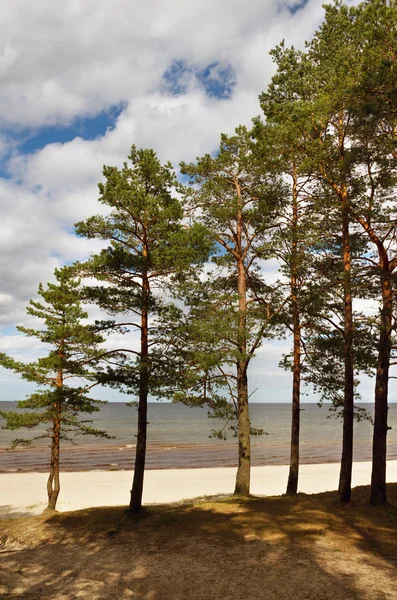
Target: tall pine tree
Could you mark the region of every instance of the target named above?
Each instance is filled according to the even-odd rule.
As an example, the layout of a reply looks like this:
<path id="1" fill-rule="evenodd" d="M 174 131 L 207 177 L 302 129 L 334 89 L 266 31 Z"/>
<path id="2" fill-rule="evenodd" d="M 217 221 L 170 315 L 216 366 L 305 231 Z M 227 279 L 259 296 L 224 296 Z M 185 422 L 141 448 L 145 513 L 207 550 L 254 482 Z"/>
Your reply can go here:
<path id="1" fill-rule="evenodd" d="M 238 440 L 238 467 L 234 494 L 248 495 L 250 490 L 250 470 L 251 460 L 250 437 L 251 428 L 249 412 L 248 369 L 251 360 L 262 339 L 272 317 L 277 311 L 277 303 L 268 295 L 269 287 L 263 279 L 259 261 L 269 256 L 266 240 L 270 230 L 275 227 L 278 208 L 284 189 L 277 177 L 265 170 L 264 165 L 253 150 L 253 144 L 250 132 L 244 127 L 238 127 L 234 136 L 222 135 L 219 152 L 214 156 L 207 155 L 198 159 L 196 164 L 181 164 L 182 173 L 187 174 L 195 185 L 189 191 L 191 207 L 196 210 L 197 217 L 209 231 L 212 238 L 222 250 L 222 254 L 217 260 L 220 269 L 217 278 L 223 277 L 223 288 L 229 295 L 228 302 L 233 301 L 228 308 L 230 330 L 227 337 L 233 348 L 236 373 Z"/>
<path id="2" fill-rule="evenodd" d="M 77 233 L 88 238 L 95 238 L 108 241 L 110 246 L 81 266 L 82 272 L 95 277 L 100 284 L 87 289 L 88 296 L 110 315 L 118 315 L 123 324 L 110 322 L 108 328 L 118 330 L 124 326 L 139 333 L 139 345 L 123 350 L 135 359 L 109 370 L 101 381 L 138 396 L 138 426 L 134 474 L 130 502 L 130 511 L 136 512 L 141 510 L 147 439 L 147 406 L 149 395 L 158 395 L 168 385 L 176 371 L 171 354 L 167 353 L 168 338 L 178 309 L 166 301 L 165 295 L 172 282 L 172 277 L 182 273 L 187 273 L 193 263 L 199 263 L 206 258 L 209 248 L 202 228 L 198 226 L 188 227 L 184 220 L 184 211 L 181 203 L 172 193 L 176 180 L 171 164 L 162 165 L 153 150 L 131 147 L 130 164 L 125 163 L 122 169 L 104 166 L 103 172 L 106 182 L 99 184 L 100 196 L 99 201 L 111 209 L 107 216 L 96 215 L 77 225 Z"/>
<path id="3" fill-rule="evenodd" d="M 39 386 L 37 391 L 24 400 L 18 402 L 18 408 L 30 410 L 27 412 L 0 412 L 1 416 L 6 419 L 6 429 L 15 430 L 22 428 L 31 429 L 43 424 L 49 427 L 32 438 L 19 438 L 13 441 L 13 446 L 30 444 L 39 439 L 51 438 L 50 471 L 47 483 L 48 509 L 55 510 L 60 490 L 60 453 L 61 441 L 74 440 L 75 436 L 81 434 L 108 437 L 104 431 L 95 429 L 88 425 L 88 421 L 80 418 L 81 413 L 92 413 L 98 410 L 99 401 L 95 400 L 88 395 L 89 390 L 97 384 L 97 375 L 98 365 L 105 352 L 98 347 L 104 340 L 97 332 L 95 326 L 81 323 L 88 316 L 81 306 L 79 290 L 79 281 L 75 279 L 72 269 L 66 267 L 55 271 L 57 283 L 49 283 L 46 290 L 40 283 L 39 294 L 42 298 L 41 302 L 31 300 L 27 310 L 29 315 L 41 319 L 44 323 L 44 328 L 39 330 L 19 326 L 18 330 L 30 337 L 35 337 L 51 348 L 48 354 L 31 363 L 18 362 L 4 354 L 0 354 L 0 364 Z"/>

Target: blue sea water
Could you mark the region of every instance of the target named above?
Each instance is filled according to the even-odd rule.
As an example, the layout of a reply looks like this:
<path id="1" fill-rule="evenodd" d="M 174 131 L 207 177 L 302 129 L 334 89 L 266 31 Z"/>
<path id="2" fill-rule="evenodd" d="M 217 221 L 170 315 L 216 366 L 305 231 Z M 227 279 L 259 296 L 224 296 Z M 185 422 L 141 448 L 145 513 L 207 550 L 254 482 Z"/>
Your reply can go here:
<path id="1" fill-rule="evenodd" d="M 191 408 L 180 404 L 150 403 L 148 409 L 148 437 L 147 468 L 193 468 L 200 467 L 233 466 L 237 465 L 237 441 L 231 433 L 226 441 L 210 438 L 212 428 L 218 428 L 220 424 L 213 419 L 208 419 L 206 408 Z M 61 453 L 61 469 L 65 471 L 88 470 L 120 470 L 133 468 L 136 428 L 136 408 L 127 406 L 123 403 L 109 403 L 93 416 L 93 426 L 106 431 L 115 438 L 110 440 L 86 436 L 78 436 L 73 443 L 63 442 Z M 263 429 L 267 434 L 252 438 L 252 465 L 288 464 L 291 415 L 291 404 L 252 404 L 250 409 L 252 426 Z M 319 407 L 314 404 L 303 404 L 301 416 L 301 460 L 302 464 L 336 462 L 340 461 L 342 428 L 341 421 L 330 415 L 327 406 Z M 25 431 L 12 432 L 0 429 L 0 471 L 47 471 L 49 461 L 48 440 L 42 440 L 32 447 L 7 451 L 14 437 L 33 437 L 33 432 Z M 355 424 L 355 461 L 371 461 L 372 424 L 366 420 Z M 389 416 L 390 430 L 388 437 L 388 459 L 397 459 L 397 404 L 390 404 Z M 16 405 L 12 402 L 1 402 L 1 410 L 14 410 Z M 373 405 L 365 405 L 366 409 L 372 414 Z M 0 426 L 4 424 L 0 418 Z"/>

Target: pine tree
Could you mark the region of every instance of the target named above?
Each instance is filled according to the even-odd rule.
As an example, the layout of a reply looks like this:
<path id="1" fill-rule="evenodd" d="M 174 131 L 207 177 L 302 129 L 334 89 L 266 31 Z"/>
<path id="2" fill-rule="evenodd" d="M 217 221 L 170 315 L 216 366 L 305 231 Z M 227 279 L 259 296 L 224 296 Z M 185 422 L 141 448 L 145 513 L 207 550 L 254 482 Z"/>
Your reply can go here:
<path id="1" fill-rule="evenodd" d="M 353 360 L 353 321 L 351 271 L 351 216 L 349 212 L 353 190 L 350 176 L 354 166 L 355 148 L 347 142 L 352 127 L 351 98 L 348 90 L 359 69 L 359 63 L 351 54 L 350 24 L 351 14 L 348 8 L 337 3 L 333 6 L 327 6 L 325 21 L 310 43 L 306 52 L 302 53 L 281 46 L 273 53 L 279 69 L 271 84 L 267 103 L 271 118 L 298 131 L 299 151 L 304 156 L 303 167 L 308 175 L 324 186 L 326 198 L 332 202 L 326 207 L 331 211 L 337 209 L 341 216 L 341 235 L 343 251 L 344 339 L 344 410 L 343 443 L 339 490 L 341 500 L 349 501 L 351 493 L 351 474 L 353 458 L 354 371 Z"/>
<path id="2" fill-rule="evenodd" d="M 280 270 L 288 280 L 287 288 L 288 302 L 283 313 L 286 326 L 293 338 L 292 364 L 287 360 L 282 364 L 292 371 L 292 411 L 290 464 L 287 488 L 287 494 L 292 495 L 297 494 L 299 470 L 301 374 L 302 366 L 302 321 L 311 301 L 305 290 L 306 273 L 309 256 L 310 241 L 313 237 L 313 227 L 315 220 L 313 212 L 313 187 L 310 174 L 306 172 L 304 162 L 306 157 L 302 151 L 303 142 L 298 121 L 284 123 L 279 114 L 274 113 L 274 98 L 272 93 L 276 89 L 271 87 L 268 93 L 260 95 L 261 106 L 267 119 L 265 125 L 258 118 L 254 120 L 254 134 L 258 142 L 259 152 L 263 145 L 267 153 L 271 147 L 271 161 L 273 170 L 287 181 L 288 192 L 280 209 L 279 226 L 274 232 L 271 243 L 273 252 L 280 263 Z M 306 91 L 303 85 L 298 93 L 299 72 L 301 56 L 293 51 L 289 55 L 297 78 L 295 82 L 287 81 L 277 83 L 277 96 L 283 86 L 283 104 L 277 98 L 277 112 L 282 111 L 303 99 Z M 280 47 L 274 51 L 275 60 L 279 59 L 284 50 Z"/>
<path id="3" fill-rule="evenodd" d="M 226 310 L 225 322 L 230 330 L 225 337 L 233 347 L 236 374 L 238 439 L 238 467 L 236 479 L 235 494 L 248 496 L 250 488 L 250 466 L 251 462 L 248 378 L 248 368 L 251 360 L 262 339 L 272 317 L 278 311 L 277 303 L 270 299 L 269 288 L 263 280 L 258 259 L 268 257 L 266 239 L 271 228 L 276 226 L 276 217 L 279 203 L 284 190 L 278 179 L 264 170 L 264 166 L 253 151 L 251 133 L 245 127 L 238 127 L 234 136 L 222 135 L 219 152 L 213 157 L 208 154 L 198 159 L 196 164 L 181 164 L 182 173 L 189 175 L 195 186 L 190 189 L 190 202 L 200 221 L 209 231 L 213 239 L 223 251 L 216 261 L 220 269 L 216 276 L 222 283 L 223 294 L 228 294 L 229 308 L 224 303 L 219 310 Z"/>
<path id="4" fill-rule="evenodd" d="M 343 249 L 338 221 L 341 215 L 336 210 L 333 216 L 328 214 L 327 221 L 328 225 L 323 221 L 323 235 L 317 239 L 312 248 L 307 284 L 312 298 L 311 313 L 306 321 L 302 341 L 304 348 L 304 359 L 302 374 L 305 384 L 310 384 L 320 396 L 320 403 L 331 402 L 330 409 L 337 417 L 343 417 L 344 401 L 344 299 L 343 276 Z M 354 350 L 353 358 L 354 370 L 354 394 L 355 402 L 352 414 L 357 421 L 369 417 L 368 413 L 357 405 L 360 398 L 358 388 L 360 372 L 371 376 L 374 365 L 374 348 L 373 319 L 355 310 L 353 316 Z M 352 265 L 352 295 L 356 298 L 366 298 L 371 297 L 368 292 L 371 274 L 363 261 L 368 249 L 365 238 L 356 231 L 351 237 Z"/>
<path id="5" fill-rule="evenodd" d="M 347 277 L 347 264 L 351 262 L 349 231 L 355 221 L 367 235 L 369 244 L 376 250 L 377 258 L 367 255 L 367 261 L 376 266 L 374 270 L 380 281 L 379 295 L 382 299 L 380 315 L 377 370 L 375 388 L 375 411 L 371 489 L 371 504 L 386 503 L 386 453 L 388 384 L 391 349 L 393 299 L 393 273 L 397 266 L 396 251 L 394 244 L 395 219 L 390 205 L 395 177 L 394 153 L 395 143 L 395 93 L 396 31 L 397 15 L 394 3 L 389 6 L 380 0 L 371 0 L 356 7 L 349 7 L 339 1 L 327 6 L 324 23 L 309 46 L 308 54 L 317 72 L 316 78 L 322 85 L 322 92 L 317 94 L 319 110 L 317 114 L 327 124 L 325 136 L 320 137 L 317 152 L 319 158 L 318 165 L 324 184 L 332 188 L 339 197 L 343 216 L 345 276 L 345 305 L 351 294 L 351 276 Z M 345 408 L 344 444 L 339 491 L 343 500 L 350 497 L 352 430 L 352 407 L 350 402 Z M 345 349 L 353 339 L 353 329 L 345 319 Z"/>
<path id="6" fill-rule="evenodd" d="M 100 284 L 86 290 L 90 299 L 111 315 L 119 315 L 122 323 L 110 322 L 107 327 L 119 331 L 134 330 L 139 332 L 139 349 L 127 348 L 123 353 L 134 357 L 134 361 L 122 362 L 119 367 L 108 369 L 101 382 L 138 396 L 138 427 L 134 473 L 129 510 L 136 512 L 141 509 L 145 466 L 147 435 L 147 406 L 149 394 L 157 395 L 169 385 L 177 369 L 167 350 L 173 322 L 178 316 L 178 309 L 166 301 L 164 295 L 172 283 L 172 277 L 188 272 L 194 263 L 199 263 L 206 258 L 210 248 L 201 227 L 185 225 L 182 203 L 171 194 L 176 181 L 171 164 L 162 165 L 153 150 L 139 150 L 133 145 L 129 158 L 131 165 L 125 163 L 122 169 L 104 166 L 105 183 L 99 184 L 100 202 L 111 208 L 109 216 L 96 215 L 76 225 L 78 234 L 86 237 L 109 241 L 109 246 L 80 267 L 86 275 L 94 276 Z"/>
<path id="7" fill-rule="evenodd" d="M 394 1 L 370 0 L 359 5 L 356 10 L 353 31 L 356 55 L 360 56 L 361 68 L 358 80 L 350 87 L 354 120 L 353 142 L 360 150 L 362 168 L 355 174 L 359 183 L 356 202 L 351 208 L 351 215 L 367 234 L 373 253 L 368 259 L 378 283 L 380 303 L 378 353 L 375 389 L 375 408 L 373 442 L 373 456 L 371 482 L 371 501 L 373 505 L 386 503 L 386 473 L 388 418 L 388 386 L 392 352 L 393 315 L 395 287 L 395 274 L 397 269 L 396 218 L 394 207 L 397 166 L 397 107 L 396 96 L 397 52 L 396 34 L 397 30 L 397 8 Z"/>
<path id="8" fill-rule="evenodd" d="M 380 282 L 380 293 L 382 304 L 379 332 L 379 350 L 375 392 L 375 413 L 371 502 L 375 504 L 386 502 L 386 451 L 388 379 L 391 349 L 393 289 L 393 274 L 397 264 L 394 246 L 394 216 L 389 204 L 394 183 L 395 113 L 394 97 L 396 52 L 395 48 L 396 8 L 394 3 L 389 6 L 380 0 L 371 0 L 356 7 L 349 7 L 338 0 L 332 5 L 327 5 L 324 22 L 308 46 L 303 60 L 307 68 L 300 73 L 301 82 L 297 88 L 297 94 L 304 84 L 312 87 L 312 97 L 300 103 L 300 111 L 291 110 L 289 118 L 302 116 L 300 124 L 305 142 L 303 146 L 309 170 L 324 187 L 327 197 L 332 193 L 334 197 L 334 208 L 339 207 L 341 219 L 341 240 L 343 252 L 344 356 L 345 379 L 343 445 L 339 490 L 341 500 L 349 500 L 351 493 L 351 475 L 353 455 L 354 381 L 354 346 L 351 234 L 359 224 L 368 236 L 368 242 L 378 253 L 378 260 L 370 256 L 365 257 L 376 267 Z M 276 81 L 284 89 L 287 82 L 296 82 L 297 74 L 291 71 L 291 61 L 288 52 L 282 54 Z"/>
<path id="9" fill-rule="evenodd" d="M 51 348 L 48 354 L 32 363 L 21 363 L 4 354 L 0 354 L 0 364 L 39 386 L 38 390 L 22 401 L 18 401 L 18 408 L 26 409 L 30 412 L 0 412 L 1 416 L 6 420 L 6 429 L 15 430 L 22 428 L 32 429 L 41 424 L 49 425 L 47 430 L 32 438 L 19 438 L 13 441 L 13 447 L 20 445 L 28 445 L 39 439 L 51 438 L 50 472 L 47 484 L 48 502 L 48 510 L 55 510 L 60 490 L 60 451 L 61 441 L 74 440 L 76 435 L 89 435 L 109 437 L 105 432 L 91 427 L 89 421 L 80 419 L 80 413 L 92 413 L 99 410 L 98 406 L 101 402 L 92 398 L 88 395 L 90 389 L 97 385 L 97 374 L 98 364 L 104 352 L 97 347 L 105 340 L 97 333 L 95 326 L 81 323 L 88 316 L 81 306 L 79 291 L 79 281 L 75 279 L 72 268 L 66 267 L 55 271 L 57 283 L 49 283 L 46 290 L 40 283 L 38 292 L 44 301 L 40 302 L 31 300 L 27 310 L 29 315 L 41 319 L 44 323 L 44 329 L 35 329 L 18 326 L 18 330 L 30 337 L 35 337 Z"/>
<path id="10" fill-rule="evenodd" d="M 240 357 L 238 341 L 238 332 L 239 322 L 237 309 L 238 301 L 235 277 L 225 270 L 225 256 L 212 257 L 216 265 L 210 272 L 182 283 L 179 286 L 179 298 L 184 302 L 185 306 L 173 343 L 173 351 L 178 354 L 180 361 L 180 374 L 177 387 L 172 394 L 173 402 L 181 402 L 189 406 L 206 406 L 210 409 L 208 413 L 209 418 L 221 420 L 220 428 L 212 429 L 211 436 L 225 441 L 229 432 L 238 438 L 238 362 Z M 247 359 L 247 369 L 256 349 L 260 345 L 262 338 L 269 335 L 268 329 L 272 320 L 269 314 L 274 303 L 275 295 L 271 289 L 266 287 L 262 281 L 261 303 L 256 306 L 252 304 L 247 312 L 246 327 L 249 355 Z M 261 435 L 264 431 L 250 426 L 250 435 Z M 226 256 L 226 263 L 230 262 Z"/>

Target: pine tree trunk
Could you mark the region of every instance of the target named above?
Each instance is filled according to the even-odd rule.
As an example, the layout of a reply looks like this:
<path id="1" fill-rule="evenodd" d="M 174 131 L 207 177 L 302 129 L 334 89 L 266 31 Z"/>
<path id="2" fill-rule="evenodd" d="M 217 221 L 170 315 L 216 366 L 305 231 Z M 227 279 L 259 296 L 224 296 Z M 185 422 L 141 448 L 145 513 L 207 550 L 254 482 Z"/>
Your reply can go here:
<path id="1" fill-rule="evenodd" d="M 381 315 L 381 325 L 379 339 L 378 359 L 375 388 L 375 408 L 373 438 L 373 456 L 371 482 L 371 494 L 370 499 L 372 506 L 387 503 L 386 484 L 387 433 L 388 428 L 388 385 L 391 349 L 392 309 L 392 299 L 391 276 L 386 261 L 381 259 L 381 267 L 383 266 L 381 277 L 382 306 Z"/>
<path id="2" fill-rule="evenodd" d="M 293 324 L 293 372 L 292 405 L 291 445 L 289 474 L 286 493 L 289 495 L 296 495 L 298 488 L 299 467 L 300 433 L 300 392 L 301 370 L 301 341 L 300 318 L 297 291 L 297 249 L 298 203 L 296 166 L 294 167 L 293 182 L 293 208 L 292 229 L 291 270 L 291 297 Z"/>
<path id="3" fill-rule="evenodd" d="M 147 409 L 149 382 L 148 341 L 148 303 L 150 291 L 148 276 L 144 276 L 142 281 L 143 301 L 141 316 L 141 344 L 140 367 L 139 401 L 138 406 L 138 418 L 137 437 L 135 461 L 133 481 L 130 500 L 129 510 L 132 512 L 140 512 L 142 505 L 143 486 L 144 478 L 146 453 L 147 433 Z"/>
<path id="4" fill-rule="evenodd" d="M 338 493 L 342 502 L 348 502 L 351 498 L 351 487 L 353 456 L 353 436 L 354 414 L 354 379 L 353 356 L 353 320 L 352 303 L 351 280 L 351 257 L 349 227 L 349 223 L 348 200 L 346 191 L 344 189 L 342 203 L 342 235 L 343 257 L 343 282 L 344 304 L 344 393 L 343 426 L 342 454 Z"/>
<path id="5" fill-rule="evenodd" d="M 250 423 L 248 397 L 248 385 L 245 360 L 238 361 L 237 370 L 238 404 L 238 465 L 234 495 L 248 496 L 250 492 L 250 473 L 251 461 L 250 438 Z"/>
<path id="6" fill-rule="evenodd" d="M 248 496 L 250 492 L 250 473 L 251 461 L 250 438 L 250 427 L 247 368 L 248 367 L 247 352 L 247 291 L 246 272 L 242 247 L 242 212 L 241 208 L 242 200 L 240 187 L 238 181 L 235 182 L 238 201 L 238 208 L 236 222 L 237 251 L 240 255 L 237 261 L 237 279 L 239 303 L 238 308 L 238 347 L 239 357 L 237 363 L 237 385 L 238 407 L 238 465 L 234 495 Z"/>
<path id="7" fill-rule="evenodd" d="M 288 481 L 286 493 L 289 495 L 293 495 L 297 494 L 298 487 L 299 465 L 300 435 L 300 390 L 301 368 L 301 347 L 300 330 L 299 315 L 295 314 L 294 322 L 293 378 L 292 401 L 292 415 L 291 438 L 291 443 L 290 464 Z"/>
<path id="8" fill-rule="evenodd" d="M 60 434 L 61 412 L 61 406 L 59 402 L 54 407 L 56 412 L 53 421 L 53 427 L 51 445 L 50 473 L 47 482 L 47 489 L 48 501 L 47 510 L 55 510 L 57 501 L 59 495 L 60 489 L 59 462 L 60 450 Z"/>

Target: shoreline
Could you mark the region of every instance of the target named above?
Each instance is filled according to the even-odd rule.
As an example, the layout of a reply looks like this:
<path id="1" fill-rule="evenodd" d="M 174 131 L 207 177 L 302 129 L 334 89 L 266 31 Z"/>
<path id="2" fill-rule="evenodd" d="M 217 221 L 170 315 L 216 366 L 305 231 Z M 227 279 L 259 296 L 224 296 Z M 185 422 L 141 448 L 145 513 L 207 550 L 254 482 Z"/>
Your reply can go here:
<path id="1" fill-rule="evenodd" d="M 149 446 L 146 458 L 146 470 L 217 468 L 237 468 L 237 446 L 221 442 L 213 445 L 163 445 Z M 135 459 L 134 447 L 107 447 L 94 447 L 63 448 L 61 455 L 61 472 L 119 471 L 132 471 Z M 17 473 L 47 473 L 49 469 L 49 452 L 33 448 L 4 451 L 0 449 L 0 474 Z M 276 444 L 268 445 L 253 443 L 252 448 L 252 467 L 284 466 L 289 464 L 290 444 Z M 340 442 L 320 447 L 312 443 L 302 444 L 300 461 L 300 465 L 339 463 L 341 454 Z M 370 462 L 372 458 L 372 448 L 366 443 L 356 442 L 355 453 L 356 462 Z M 397 460 L 397 444 L 394 440 L 388 446 L 388 456 L 390 461 Z"/>
<path id="2" fill-rule="evenodd" d="M 152 471 L 182 471 L 212 469 L 237 469 L 237 465 L 196 466 L 197 465 L 170 467 L 172 466 L 158 467 L 147 466 L 145 469 L 145 474 Z M 60 472 L 61 478 L 64 474 L 83 473 L 98 473 L 123 472 L 133 473 L 133 469 L 129 468 L 79 468 L 71 470 L 66 469 Z M 12 470 L 0 470 L 0 476 L 5 475 L 31 475 L 35 474 L 48 475 L 49 467 L 47 469 L 29 470 L 20 469 Z M 310 466 L 319 466 L 340 465 L 340 461 L 330 460 L 328 461 L 301 462 L 299 467 Z M 251 465 L 251 469 L 258 468 L 276 467 L 289 468 L 289 463 L 285 462 L 281 463 L 257 464 Z M 357 461 L 353 464 L 365 464 L 372 463 L 372 459 L 368 458 Z M 397 459 L 393 458 L 386 463 L 397 462 Z"/>
<path id="3" fill-rule="evenodd" d="M 236 467 L 238 455 L 237 439 L 230 433 L 226 441 L 210 437 L 212 428 L 218 429 L 220 425 L 217 420 L 208 419 L 207 411 L 178 404 L 149 403 L 146 469 L 155 469 Z M 135 455 L 136 414 L 122 402 L 103 405 L 99 412 L 92 415 L 94 427 L 107 430 L 113 438 L 107 439 L 78 436 L 74 438 L 75 444 L 63 443 L 61 449 L 61 472 L 71 472 L 101 470 L 133 470 Z M 291 417 L 290 402 L 278 404 L 270 403 L 251 403 L 251 419 L 254 426 L 263 429 L 267 435 L 252 437 L 252 466 L 284 465 L 289 464 L 290 455 Z M 321 409 L 315 404 L 303 402 L 300 444 L 300 464 L 321 464 L 339 462 L 342 450 L 342 439 L 341 423 L 331 415 L 325 406 Z M 19 469 L 25 473 L 48 472 L 50 455 L 49 439 L 42 440 L 28 447 L 21 447 L 7 451 L 16 435 L 15 431 L 3 430 L 0 442 L 0 472 L 12 473 Z M 365 420 L 355 425 L 354 459 L 359 462 L 372 461 L 372 446 L 373 428 L 370 422 Z M 388 434 L 388 459 L 397 461 L 397 403 L 390 403 L 389 420 L 392 429 Z M 3 402 L 4 410 L 12 410 L 16 404 L 12 402 Z M 30 437 L 27 432 L 22 437 Z"/>
<path id="4" fill-rule="evenodd" d="M 148 470 L 145 474 L 145 479 L 143 499 L 144 504 L 160 504 L 181 501 L 203 496 L 211 496 L 221 494 L 231 495 L 234 489 L 235 467 L 208 467 L 210 468 L 156 469 Z M 132 480 L 132 470 L 114 471 L 95 471 L 61 472 L 61 490 L 57 507 L 60 512 L 77 510 L 98 506 L 127 506 Z M 16 472 L 0 474 L 0 519 L 40 514 L 46 508 L 46 487 L 47 473 L 32 473 Z M 320 464 L 303 464 L 300 468 L 299 492 L 309 494 L 337 490 L 340 463 L 322 463 Z M 285 494 L 289 465 L 252 466 L 251 473 L 251 494 L 258 496 L 276 496 Z M 352 482 L 353 487 L 370 484 L 371 462 L 354 462 Z M 387 482 L 397 482 L 397 460 L 387 461 Z"/>

